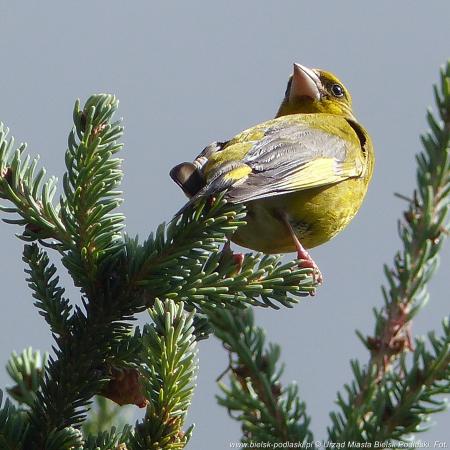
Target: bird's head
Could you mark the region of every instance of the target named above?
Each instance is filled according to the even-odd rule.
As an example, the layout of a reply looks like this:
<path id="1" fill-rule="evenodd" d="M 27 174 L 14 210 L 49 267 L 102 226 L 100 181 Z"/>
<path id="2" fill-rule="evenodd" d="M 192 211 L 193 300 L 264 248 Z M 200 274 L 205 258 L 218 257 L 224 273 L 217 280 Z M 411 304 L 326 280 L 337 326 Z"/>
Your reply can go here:
<path id="1" fill-rule="evenodd" d="M 276 117 L 293 114 L 306 113 L 326 113 L 340 115 L 353 120 L 355 119 L 352 110 L 352 102 L 350 93 L 336 76 L 329 72 L 318 69 L 312 69 L 295 63 L 293 73 L 290 77 L 287 86 L 284 98 L 277 113 Z"/>

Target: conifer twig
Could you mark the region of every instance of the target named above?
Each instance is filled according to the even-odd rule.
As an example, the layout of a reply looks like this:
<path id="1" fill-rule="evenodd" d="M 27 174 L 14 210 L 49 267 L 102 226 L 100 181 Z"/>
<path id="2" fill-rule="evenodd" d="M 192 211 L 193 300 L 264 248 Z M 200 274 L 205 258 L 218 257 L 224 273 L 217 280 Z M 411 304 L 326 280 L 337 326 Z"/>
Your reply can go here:
<path id="1" fill-rule="evenodd" d="M 23 444 L 27 428 L 27 423 L 23 419 L 23 414 L 13 406 L 9 399 L 3 402 L 3 393 L 0 389 L 0 448 L 7 450 L 23 450 Z"/>
<path id="2" fill-rule="evenodd" d="M 39 158 L 32 159 L 28 156 L 24 158 L 24 153 L 27 145 L 23 144 L 14 150 L 14 138 L 8 138 L 9 129 L 0 122 L 0 198 L 5 199 L 12 203 L 13 207 L 0 206 L 0 211 L 19 215 L 21 219 L 2 219 L 7 223 L 25 226 L 24 231 L 19 237 L 26 241 L 40 240 L 44 241 L 50 239 L 55 240 L 54 247 L 61 251 L 68 249 L 73 245 L 72 238 L 65 228 L 60 217 L 59 205 L 55 205 L 53 201 L 56 191 L 56 185 L 57 179 L 53 176 L 45 181 L 46 173 L 45 169 L 41 169 L 36 173 Z"/>
<path id="3" fill-rule="evenodd" d="M 298 387 L 293 383 L 284 389 L 280 383 L 280 379 L 284 368 L 278 366 L 280 351 L 279 346 L 265 343 L 265 334 L 262 328 L 255 326 L 252 310 L 248 308 L 241 311 L 234 312 L 221 310 L 209 311 L 208 316 L 215 330 L 215 335 L 222 341 L 230 356 L 230 363 L 229 367 L 231 384 L 229 388 L 224 383 L 219 384 L 223 394 L 218 400 L 219 404 L 227 408 L 231 417 L 241 422 L 243 434 L 242 443 L 273 443 L 277 442 L 290 443 L 303 443 L 312 442 L 313 436 L 309 429 L 310 418 L 306 415 L 305 404 L 298 399 Z M 232 416 L 233 412 L 238 412 L 238 417 Z"/>
<path id="4" fill-rule="evenodd" d="M 411 334 L 411 321 L 428 301 L 427 285 L 438 264 L 440 250 L 449 230 L 448 215 L 450 186 L 450 67 L 450 61 L 441 71 L 440 90 L 435 87 L 435 97 L 440 119 L 436 120 L 430 110 L 426 117 L 431 130 L 421 138 L 425 150 L 417 155 L 417 190 L 410 201 L 403 220 L 399 222 L 399 232 L 404 248 L 395 255 L 393 268 L 384 267 L 390 290 L 383 287 L 385 306 L 380 310 L 374 310 L 376 320 L 374 336 L 366 338 L 357 333 L 371 353 L 368 365 L 363 370 L 357 362 L 352 363 L 355 381 L 346 387 L 348 398 L 338 397 L 338 404 L 343 412 L 331 414 L 333 425 L 329 430 L 330 439 L 336 442 L 355 440 L 363 442 L 373 442 L 378 439 L 407 439 L 407 433 L 419 431 L 424 417 L 430 413 L 439 411 L 443 408 L 436 395 L 448 391 L 448 370 L 450 337 L 448 333 L 448 322 L 444 320 L 444 334 L 441 340 L 429 337 L 435 354 L 430 353 L 420 340 L 414 350 Z M 440 407 L 426 409 L 423 402 L 434 403 Z M 406 353 L 413 352 L 413 362 L 408 365 Z"/>
<path id="5" fill-rule="evenodd" d="M 128 338 L 131 328 L 125 321 L 131 319 L 135 313 L 143 310 L 145 306 L 136 299 L 124 301 L 119 294 L 118 279 L 113 270 L 105 265 L 109 258 L 117 254 L 117 238 L 121 225 L 111 210 L 118 204 L 117 193 L 114 189 L 120 179 L 119 160 L 111 157 L 121 146 L 114 141 L 122 132 L 117 123 L 109 124 L 117 105 L 115 98 L 109 95 L 99 95 L 89 98 L 84 109 L 80 110 L 77 103 L 74 110 L 75 130 L 71 136 L 67 158 L 68 174 L 65 178 L 65 189 L 66 197 L 61 200 L 62 221 L 73 236 L 74 245 L 64 254 L 63 261 L 75 281 L 85 294 L 84 309 L 76 308 L 69 318 L 70 307 L 61 297 L 62 291 L 57 287 L 54 267 L 47 268 L 48 260 L 43 252 L 35 247 L 28 247 L 25 251 L 25 258 L 30 267 L 30 281 L 39 301 L 39 306 L 55 332 L 62 327 L 64 331 L 64 339 L 58 339 L 54 357 L 50 357 L 45 377 L 30 412 L 30 427 L 26 444 L 31 449 L 43 447 L 59 449 L 76 443 L 78 434 L 69 430 L 71 426 L 79 426 L 85 417 L 86 408 L 94 394 L 98 393 L 109 378 L 108 362 L 112 356 L 112 343 Z M 80 140 L 76 143 L 75 132 Z"/>
<path id="6" fill-rule="evenodd" d="M 131 450 L 174 450 L 184 448 L 189 439 L 192 432 L 193 426 L 189 427 L 187 431 L 182 430 L 186 413 L 191 401 L 197 369 L 197 352 L 193 324 L 193 312 L 186 314 L 182 303 L 175 304 L 171 299 L 163 303 L 157 300 L 150 312 L 154 323 L 144 329 L 144 356 L 143 361 L 144 387 L 149 402 L 144 420 L 137 425 L 134 435 L 129 438 L 128 445 Z"/>
<path id="7" fill-rule="evenodd" d="M 122 178 L 121 160 L 113 156 L 124 146 L 118 140 L 122 137 L 123 129 L 119 121 L 113 122 L 113 116 L 118 106 L 118 100 L 112 95 L 93 95 L 81 110 L 79 100 L 75 105 L 73 115 L 75 126 L 69 136 L 66 154 L 66 165 L 67 171 L 64 177 L 64 196 L 60 200 L 62 221 L 71 234 L 75 245 L 64 256 L 63 261 L 74 279 L 76 285 L 82 288 L 89 297 L 94 297 L 99 273 L 105 260 L 123 249 L 122 231 L 124 215 L 113 211 L 122 203 L 121 192 L 116 190 Z"/>
<path id="8" fill-rule="evenodd" d="M 8 394 L 13 398 L 21 405 L 31 406 L 34 402 L 36 397 L 36 393 L 39 388 L 43 378 L 46 365 L 47 364 L 48 354 L 41 355 L 39 351 L 34 351 L 30 346 L 20 354 L 13 352 L 8 362 L 7 369 L 8 374 L 15 383 L 13 387 L 7 389 Z"/>
<path id="9" fill-rule="evenodd" d="M 147 304 L 151 305 L 155 298 L 168 298 L 184 302 L 187 307 L 195 307 L 199 310 L 215 306 L 226 307 L 242 307 L 246 304 L 279 308 L 274 301 L 288 307 L 297 302 L 294 298 L 308 295 L 315 290 L 315 283 L 311 274 L 311 269 L 300 269 L 297 261 L 281 264 L 280 257 L 257 254 L 246 254 L 241 269 L 238 273 L 232 260 L 226 253 L 218 251 L 220 247 L 238 227 L 245 223 L 245 212 L 242 206 L 227 204 L 220 195 L 212 207 L 206 209 L 206 200 L 195 209 L 189 209 L 180 217 L 171 222 L 167 228 L 163 225 L 142 244 L 136 239 L 126 239 L 126 247 L 128 290 L 123 296 L 139 295 L 148 297 Z"/>
<path id="10" fill-rule="evenodd" d="M 247 255 L 240 273 L 219 248 L 243 221 L 245 214 L 242 207 L 228 204 L 218 197 L 212 205 L 204 203 L 187 211 L 167 226 L 163 225 L 143 244 L 122 235 L 123 216 L 114 210 L 121 203 L 121 193 L 116 190 L 122 176 L 120 161 L 115 156 L 122 146 L 117 140 L 122 135 L 122 127 L 112 119 L 118 104 L 114 96 L 101 94 L 90 97 L 82 109 L 77 101 L 74 110 L 74 128 L 69 136 L 63 194 L 58 205 L 52 203 L 56 190 L 53 178 L 41 187 L 44 170 L 34 177 L 35 163 L 21 162 L 22 147 L 11 157 L 12 144 L 0 130 L 0 196 L 12 202 L 16 208 L 2 208 L 6 212 L 15 212 L 21 215 L 20 224 L 25 225 L 26 231 L 22 238 L 34 242 L 24 247 L 23 259 L 27 265 L 28 281 L 41 314 L 49 324 L 56 343 L 38 388 L 29 392 L 27 416 L 28 426 L 24 444 L 28 450 L 57 450 L 77 448 L 84 439 L 79 430 L 94 395 L 101 394 L 121 404 L 132 403 L 142 406 L 147 402 L 140 389 L 138 369 L 142 364 L 142 343 L 146 338 L 132 332 L 131 320 L 146 308 L 171 299 L 193 314 L 214 307 L 243 306 L 247 304 L 277 307 L 276 302 L 289 307 L 293 302 L 289 295 L 303 296 L 315 288 L 309 269 L 299 269 L 295 262 L 281 265 L 279 258 Z M 73 308 L 60 285 L 56 269 L 43 247 L 59 250 L 63 262 L 82 295 L 82 306 Z M 204 337 L 207 328 L 204 315 L 197 317 L 192 333 L 193 338 Z M 178 446 L 188 438 L 179 438 Z"/>
<path id="11" fill-rule="evenodd" d="M 409 203 L 408 209 L 404 214 L 404 220 L 399 222 L 399 233 L 403 243 L 403 250 L 395 255 L 393 269 L 384 266 L 390 290 L 383 287 L 385 306 L 383 310 L 376 312 L 376 323 L 375 336 L 365 341 L 371 352 L 371 361 L 375 364 L 380 375 L 387 370 L 390 363 L 405 350 L 411 350 L 410 334 L 411 320 L 428 301 L 427 284 L 438 265 L 438 253 L 447 237 L 449 228 L 448 217 L 450 185 L 450 158 L 449 154 L 450 130 L 450 61 L 441 72 L 441 92 L 434 88 L 436 101 L 441 123 L 436 120 L 430 110 L 426 115 L 431 131 L 422 136 L 424 151 L 418 154 L 416 158 L 418 164 L 417 177 L 418 187 Z"/>

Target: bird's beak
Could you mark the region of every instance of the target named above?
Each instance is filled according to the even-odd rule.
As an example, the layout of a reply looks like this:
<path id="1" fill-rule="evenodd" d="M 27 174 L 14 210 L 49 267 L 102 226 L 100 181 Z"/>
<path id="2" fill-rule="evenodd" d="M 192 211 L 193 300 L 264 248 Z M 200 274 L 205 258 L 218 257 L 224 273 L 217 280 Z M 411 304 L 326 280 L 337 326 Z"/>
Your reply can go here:
<path id="1" fill-rule="evenodd" d="M 314 70 L 294 62 L 294 66 L 290 91 L 289 94 L 289 100 L 303 96 L 309 97 L 315 100 L 320 100 L 321 94 L 322 84 L 318 76 Z"/>

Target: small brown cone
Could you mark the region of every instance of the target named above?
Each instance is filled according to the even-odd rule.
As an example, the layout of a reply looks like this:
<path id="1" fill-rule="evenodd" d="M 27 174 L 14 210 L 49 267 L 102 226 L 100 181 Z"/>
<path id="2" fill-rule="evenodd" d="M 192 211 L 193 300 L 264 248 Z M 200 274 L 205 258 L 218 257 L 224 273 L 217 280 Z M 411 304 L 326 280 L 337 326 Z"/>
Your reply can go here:
<path id="1" fill-rule="evenodd" d="M 100 394 L 120 405 L 133 404 L 141 408 L 146 407 L 149 402 L 144 395 L 142 386 L 140 382 L 140 374 L 138 370 L 133 368 L 111 368 L 111 378 L 109 382 L 105 387 Z"/>

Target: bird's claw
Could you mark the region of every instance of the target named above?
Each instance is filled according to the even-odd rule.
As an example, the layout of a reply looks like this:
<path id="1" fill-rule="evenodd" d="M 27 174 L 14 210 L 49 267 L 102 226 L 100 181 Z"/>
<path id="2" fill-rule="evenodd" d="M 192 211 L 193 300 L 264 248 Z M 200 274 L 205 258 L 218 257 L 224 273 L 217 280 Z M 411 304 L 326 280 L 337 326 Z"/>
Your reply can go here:
<path id="1" fill-rule="evenodd" d="M 245 255 L 242 253 L 234 253 L 231 248 L 230 241 L 227 241 L 224 246 L 221 252 L 221 259 L 219 263 L 219 267 L 226 263 L 227 259 L 229 262 L 229 258 L 231 258 L 234 267 L 232 271 L 228 276 L 233 276 L 238 275 L 241 271 L 244 263 Z"/>
<path id="2" fill-rule="evenodd" d="M 302 258 L 300 264 L 298 265 L 302 268 L 309 268 L 313 270 L 312 274 L 313 280 L 313 282 L 318 283 L 316 284 L 321 285 L 323 282 L 323 277 L 321 272 L 319 268 L 312 258 L 311 259 L 308 254 L 308 256 L 307 260 Z"/>

